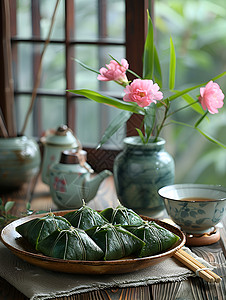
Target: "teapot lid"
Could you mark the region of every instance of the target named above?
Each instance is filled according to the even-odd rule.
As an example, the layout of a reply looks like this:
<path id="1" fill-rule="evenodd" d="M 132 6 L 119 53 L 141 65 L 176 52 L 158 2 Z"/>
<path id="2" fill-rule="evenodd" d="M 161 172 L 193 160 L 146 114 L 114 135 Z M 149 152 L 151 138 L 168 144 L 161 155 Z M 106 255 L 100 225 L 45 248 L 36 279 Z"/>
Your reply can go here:
<path id="1" fill-rule="evenodd" d="M 73 146 L 77 147 L 78 145 L 77 139 L 76 138 L 73 134 L 71 129 L 66 125 L 62 125 L 58 127 L 54 134 L 52 134 L 46 137 L 45 141 L 49 144 L 64 145 L 70 145 L 75 143 L 75 145 Z"/>
<path id="2" fill-rule="evenodd" d="M 75 149 L 67 149 L 69 150 L 65 150 L 61 152 L 61 154 L 60 163 L 65 164 L 78 164 L 80 163 L 79 158 L 79 152 Z"/>
<path id="3" fill-rule="evenodd" d="M 86 163 L 87 157 L 87 153 L 85 150 L 81 149 L 80 150 L 74 149 L 68 149 L 61 152 L 60 163 L 61 164 L 78 164 L 82 167 L 86 169 L 89 173 L 93 173 L 94 172 L 92 168 Z"/>

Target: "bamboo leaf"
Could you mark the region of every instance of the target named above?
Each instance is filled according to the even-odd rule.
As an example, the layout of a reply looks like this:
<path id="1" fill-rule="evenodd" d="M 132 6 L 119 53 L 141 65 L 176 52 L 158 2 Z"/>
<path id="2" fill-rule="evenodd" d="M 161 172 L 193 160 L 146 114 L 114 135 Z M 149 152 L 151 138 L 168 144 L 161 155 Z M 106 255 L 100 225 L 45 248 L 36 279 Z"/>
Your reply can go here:
<path id="1" fill-rule="evenodd" d="M 138 131 L 139 137 L 140 137 L 143 144 L 145 144 L 145 138 L 141 130 L 137 128 L 136 129 L 137 133 Z"/>
<path id="2" fill-rule="evenodd" d="M 217 140 L 201 130 L 197 127 L 194 128 L 206 138 L 210 141 L 225 149 L 226 149 L 226 145 Z"/>
<path id="3" fill-rule="evenodd" d="M 6 214 L 14 205 L 15 202 L 13 201 L 8 201 L 7 203 L 6 201 L 5 208 L 4 206 L 5 209 Z"/>
<path id="4" fill-rule="evenodd" d="M 95 73 L 100 74 L 100 72 L 88 66 L 79 60 L 75 58 L 73 59 L 78 63 L 84 68 Z"/>
<path id="5" fill-rule="evenodd" d="M 148 11 L 148 31 L 144 47 L 143 60 L 143 78 L 150 79 L 154 78 L 153 77 L 154 63 L 154 34 L 153 25 Z"/>
<path id="6" fill-rule="evenodd" d="M 155 82 L 159 85 L 160 88 L 162 88 L 162 75 L 160 62 L 157 51 L 156 47 L 154 45 L 154 78 Z"/>
<path id="7" fill-rule="evenodd" d="M 136 77 L 140 79 L 142 79 L 140 76 L 133 71 L 129 69 L 127 69 L 127 71 Z"/>
<path id="8" fill-rule="evenodd" d="M 193 126 L 182 122 L 174 121 L 172 120 L 171 122 L 176 124 L 185 126 L 190 128 L 194 128 L 195 129 L 201 134 L 208 140 L 212 142 L 225 149 L 226 149 L 226 145 L 217 140 L 206 133 L 202 131 L 202 130 L 197 127 L 193 127 Z"/>
<path id="9" fill-rule="evenodd" d="M 129 118 L 131 117 L 132 113 L 132 112 L 127 111 L 123 111 L 119 114 L 118 114 L 107 128 L 104 133 L 103 137 L 102 137 L 100 142 L 97 147 L 97 149 L 98 149 L 111 138 L 111 137 L 122 125 L 126 123 Z"/>
<path id="10" fill-rule="evenodd" d="M 80 89 L 82 90 L 67 90 L 70 92 L 79 95 L 81 95 L 89 99 L 96 101 L 96 102 L 108 105 L 115 107 L 119 109 L 126 110 L 135 113 L 139 114 L 144 115 L 144 109 L 140 107 L 135 103 L 122 101 L 116 98 L 108 96 L 103 95 L 94 91 L 89 90 L 85 89 Z"/>
<path id="11" fill-rule="evenodd" d="M 198 113 L 202 115 L 204 115 L 204 112 L 200 105 L 198 103 L 194 103 L 195 100 L 188 94 L 186 94 L 181 97 L 189 104 L 191 104 L 191 106 L 190 107 Z"/>
<path id="12" fill-rule="evenodd" d="M 174 89 L 175 84 L 175 80 L 176 64 L 176 57 L 174 45 L 171 36 L 170 38 L 170 61 L 169 78 L 169 89 L 172 90 Z"/>
<path id="13" fill-rule="evenodd" d="M 170 121 L 170 122 L 175 124 L 180 125 L 191 128 L 194 128 L 192 125 L 185 123 L 173 120 Z"/>
<path id="14" fill-rule="evenodd" d="M 219 75 L 214 77 L 208 81 L 197 85 L 183 90 L 178 92 L 177 92 L 169 97 L 168 100 L 171 101 L 179 97 L 184 95 L 185 94 L 186 94 L 191 91 L 197 89 L 195 88 L 203 87 L 205 85 L 211 80 L 215 81 L 216 80 L 226 75 L 226 72 L 224 72 L 220 74 Z"/>

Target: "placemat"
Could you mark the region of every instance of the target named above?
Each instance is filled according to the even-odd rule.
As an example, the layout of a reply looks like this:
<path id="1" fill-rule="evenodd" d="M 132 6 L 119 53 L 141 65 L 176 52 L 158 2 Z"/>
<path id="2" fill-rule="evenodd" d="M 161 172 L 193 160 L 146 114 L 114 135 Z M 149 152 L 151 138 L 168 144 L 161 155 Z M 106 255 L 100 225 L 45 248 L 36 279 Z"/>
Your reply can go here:
<path id="1" fill-rule="evenodd" d="M 79 293 L 88 292 L 100 289 L 110 288 L 119 287 L 117 288 L 142 286 L 162 282 L 182 281 L 191 276 L 195 276 L 195 274 L 186 267 L 184 266 L 173 257 L 166 260 L 158 264 L 139 271 L 118 275 L 83 275 L 60 273 L 43 269 L 32 265 L 20 259 L 12 253 L 0 242 L 0 275 L 12 285 L 26 296 L 32 300 L 43 299 L 49 299 L 57 297 L 68 296 Z"/>

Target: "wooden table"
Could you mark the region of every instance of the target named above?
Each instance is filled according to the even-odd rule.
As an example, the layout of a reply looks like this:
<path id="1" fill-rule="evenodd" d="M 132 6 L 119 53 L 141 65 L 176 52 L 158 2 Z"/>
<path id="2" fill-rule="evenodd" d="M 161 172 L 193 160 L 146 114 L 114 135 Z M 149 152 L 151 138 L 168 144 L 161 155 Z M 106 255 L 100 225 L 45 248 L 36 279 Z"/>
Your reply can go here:
<path id="1" fill-rule="evenodd" d="M 69 297 L 57 298 L 62 300 L 71 299 L 91 299 L 95 300 L 114 299 L 128 299 L 146 300 L 150 299 L 163 300 L 178 299 L 182 300 L 205 299 L 226 299 L 226 214 L 220 230 L 221 234 L 220 241 L 210 246 L 196 247 L 192 247 L 192 251 L 217 267 L 214 271 L 223 278 L 220 284 L 210 284 L 197 277 L 192 277 L 181 282 L 169 283 L 161 283 L 148 286 L 120 289 L 110 289 L 81 294 Z M 113 177 L 109 177 L 102 182 L 96 197 L 88 204 L 95 209 L 102 209 L 110 205 L 115 206 L 118 204 L 114 186 Z M 14 192 L 6 193 L 0 192 L 0 196 L 4 202 L 10 200 L 16 201 L 11 213 L 18 216 L 26 211 L 26 203 L 31 200 L 33 181 L 29 185 L 25 185 L 21 190 Z M 48 186 L 41 182 L 40 177 L 32 195 L 31 210 L 38 210 L 53 211 L 57 209 L 50 196 Z M 17 300 L 28 299 L 0 276 L 0 299 L 10 300 L 14 299 Z"/>

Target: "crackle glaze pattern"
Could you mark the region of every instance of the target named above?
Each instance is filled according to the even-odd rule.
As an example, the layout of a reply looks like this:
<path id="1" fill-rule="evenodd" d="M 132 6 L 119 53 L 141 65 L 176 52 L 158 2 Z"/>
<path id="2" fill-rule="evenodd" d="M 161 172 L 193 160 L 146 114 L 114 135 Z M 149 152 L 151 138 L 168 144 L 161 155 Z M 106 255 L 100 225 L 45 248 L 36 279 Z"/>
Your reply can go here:
<path id="1" fill-rule="evenodd" d="M 166 185 L 173 184 L 174 182 L 174 173 L 175 171 L 173 158 L 164 149 L 165 140 L 160 139 L 155 143 L 149 143 L 145 145 L 142 144 L 139 137 L 129 137 L 124 139 L 124 150 L 116 158 L 114 162 L 114 177 L 117 195 L 120 202 L 125 206 L 133 209 L 138 213 L 150 216 L 155 216 L 164 210 L 164 205 L 163 201 L 158 194 L 158 189 Z"/>

